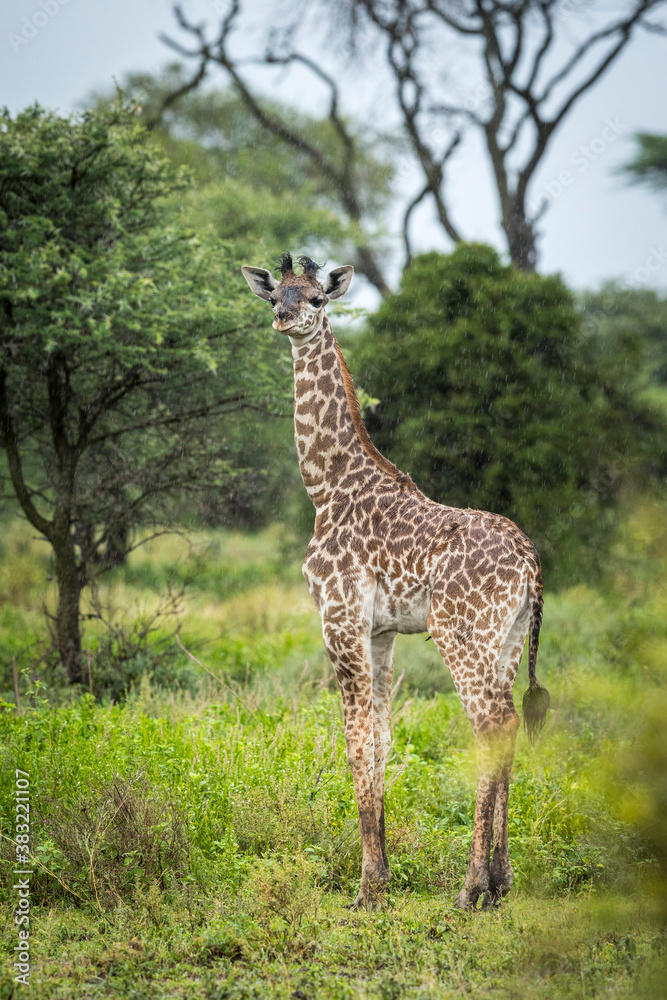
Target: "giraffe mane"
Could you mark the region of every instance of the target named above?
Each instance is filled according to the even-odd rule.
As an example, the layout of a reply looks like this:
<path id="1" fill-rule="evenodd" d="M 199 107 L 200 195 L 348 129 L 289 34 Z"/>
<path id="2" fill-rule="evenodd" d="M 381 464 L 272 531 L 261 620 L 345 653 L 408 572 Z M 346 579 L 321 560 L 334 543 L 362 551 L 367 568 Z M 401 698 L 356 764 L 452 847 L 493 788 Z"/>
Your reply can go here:
<path id="1" fill-rule="evenodd" d="M 417 490 L 410 476 L 403 473 L 379 451 L 373 443 L 364 424 L 353 380 L 339 346 L 334 337 L 335 350 L 337 354 L 350 416 L 356 432 L 368 455 L 381 470 L 404 483 L 407 488 Z"/>

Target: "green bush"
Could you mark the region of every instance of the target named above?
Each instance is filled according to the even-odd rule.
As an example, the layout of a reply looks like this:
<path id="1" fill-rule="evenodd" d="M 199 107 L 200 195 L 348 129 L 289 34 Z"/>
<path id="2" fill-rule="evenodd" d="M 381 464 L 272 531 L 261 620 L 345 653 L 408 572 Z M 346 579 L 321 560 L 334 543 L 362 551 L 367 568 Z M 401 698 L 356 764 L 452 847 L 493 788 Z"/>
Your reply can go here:
<path id="1" fill-rule="evenodd" d="M 562 581 L 585 569 L 595 568 L 614 521 L 610 514 L 624 484 L 650 472 L 658 434 L 665 435 L 661 419 L 635 398 L 642 378 L 639 342 L 626 337 L 623 352 L 599 352 L 595 337 L 582 337 L 580 317 L 572 296 L 560 278 L 525 273 L 503 263 L 493 249 L 479 245 L 461 245 L 450 255 L 430 253 L 417 257 L 404 275 L 398 292 L 384 300 L 353 352 L 355 373 L 360 386 L 381 402 L 367 420 L 377 446 L 412 477 L 428 495 L 445 504 L 496 511 L 511 518 L 534 539 L 548 573 Z"/>

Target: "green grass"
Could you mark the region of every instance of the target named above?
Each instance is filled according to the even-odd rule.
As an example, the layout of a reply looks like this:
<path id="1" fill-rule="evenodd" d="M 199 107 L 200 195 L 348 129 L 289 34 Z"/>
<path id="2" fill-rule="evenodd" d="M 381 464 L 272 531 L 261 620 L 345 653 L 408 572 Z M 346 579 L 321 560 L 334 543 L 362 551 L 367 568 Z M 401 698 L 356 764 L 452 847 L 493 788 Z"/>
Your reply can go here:
<path id="1" fill-rule="evenodd" d="M 453 913 L 441 897 L 407 894 L 390 901 L 387 909 L 380 914 L 348 913 L 339 894 L 322 895 L 316 884 L 292 906 L 274 906 L 275 883 L 259 875 L 240 900 L 213 898 L 206 907 L 185 898 L 167 906 L 159 896 L 139 895 L 133 907 L 98 917 L 77 910 L 66 914 L 53 909 L 40 914 L 34 944 L 41 960 L 29 994 L 40 998 L 104 997 L 301 998 L 496 997 L 561 998 L 664 996 L 663 939 L 649 916 L 621 897 L 606 898 L 603 902 L 571 898 L 560 901 L 520 898 L 490 915 Z"/>
<path id="2" fill-rule="evenodd" d="M 16 943 L 11 878 L 14 767 L 30 772 L 34 860 L 31 938 L 34 959 L 30 995 L 39 998 L 404 997 L 647 997 L 664 996 L 664 874 L 667 858 L 664 816 L 667 806 L 666 696 L 667 594 L 664 584 L 667 520 L 660 506 L 644 505 L 623 525 L 604 588 L 585 586 L 547 597 L 538 672 L 551 691 L 553 710 L 535 751 L 519 734 L 510 805 L 510 843 L 517 884 L 508 901 L 495 913 L 460 914 L 450 909 L 465 870 L 474 806 L 474 758 L 470 728 L 432 645 L 420 637 L 405 638 L 397 647 L 392 756 L 388 773 L 387 820 L 393 879 L 382 913 L 347 911 L 359 883 L 360 849 L 352 785 L 343 747 L 341 706 L 322 647 L 319 621 L 296 563 L 285 557 L 277 530 L 251 537 L 221 532 L 155 540 L 134 554 L 128 566 L 110 576 L 101 597 L 121 632 L 154 615 L 165 589 L 187 582 L 178 627 L 182 640 L 205 665 L 204 671 L 176 647 L 173 623 L 157 621 L 125 698 L 71 697 L 57 687 L 58 675 L 29 664 L 45 640 L 40 607 L 49 591 L 47 553 L 20 522 L 5 532 L 0 582 L 0 648 L 4 705 L 0 706 L 0 797 L 1 823 L 0 941 L 6 970 L 0 975 L 0 998 L 15 995 L 8 960 Z M 87 625 L 94 684 L 109 667 L 101 623 Z M 13 709 L 12 655 L 21 668 L 22 713 Z M 517 702 L 526 684 L 523 667 L 517 685 Z"/>

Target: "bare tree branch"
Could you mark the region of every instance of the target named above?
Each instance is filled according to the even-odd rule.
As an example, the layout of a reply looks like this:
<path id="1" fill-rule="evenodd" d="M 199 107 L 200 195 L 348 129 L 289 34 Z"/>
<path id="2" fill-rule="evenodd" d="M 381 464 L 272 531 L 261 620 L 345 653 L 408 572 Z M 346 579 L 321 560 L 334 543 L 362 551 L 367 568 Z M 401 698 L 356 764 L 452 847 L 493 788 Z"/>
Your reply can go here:
<path id="1" fill-rule="evenodd" d="M 454 242 L 459 242 L 461 237 L 452 221 L 444 196 L 443 183 L 445 158 L 439 161 L 424 138 L 419 126 L 419 117 L 423 107 L 424 87 L 413 66 L 413 56 L 418 47 L 414 16 L 397 16 L 391 21 L 382 18 L 378 13 L 373 2 L 361 1 L 372 21 L 385 32 L 387 39 L 387 59 L 397 81 L 397 98 L 407 133 L 425 176 L 427 189 L 433 198 L 440 223 Z"/>
<path id="2" fill-rule="evenodd" d="M 192 409 L 181 409 L 175 414 L 169 414 L 162 418 L 150 417 L 144 421 L 134 422 L 132 424 L 106 431 L 88 441 L 88 446 L 93 447 L 102 443 L 119 438 L 127 434 L 146 429 L 158 427 L 165 427 L 180 423 L 184 423 L 195 418 L 209 416 L 223 412 L 228 412 L 228 407 L 233 404 L 237 404 L 237 408 L 241 408 L 246 398 L 245 394 L 239 394 L 214 402 L 216 403 Z"/>
<path id="3" fill-rule="evenodd" d="M 402 233 L 407 260 L 410 256 L 409 222 L 414 208 L 430 195 L 441 227 L 455 243 L 462 239 L 448 204 L 440 134 L 435 141 L 434 121 L 444 121 L 446 138 L 450 145 L 464 123 L 483 134 L 499 200 L 500 218 L 513 262 L 531 271 L 536 264 L 537 216 L 531 217 L 527 204 L 528 188 L 556 130 L 575 105 L 615 63 L 640 27 L 658 34 L 667 34 L 667 28 L 652 16 L 665 9 L 666 0 L 632 0 L 627 11 L 590 30 L 582 18 L 576 22 L 582 37 L 572 45 L 564 33 L 559 0 L 344 0 L 351 28 L 357 30 L 363 17 L 385 41 L 385 59 L 395 81 L 395 98 L 409 145 L 423 175 L 424 185 L 404 209 Z M 323 69 L 316 57 L 302 55 L 295 49 L 282 56 L 270 51 L 259 61 L 271 65 L 301 64 L 329 89 L 328 119 L 341 142 L 342 157 L 339 164 L 287 122 L 278 118 L 250 91 L 228 49 L 227 40 L 233 24 L 241 11 L 241 0 L 234 0 L 215 43 L 207 42 L 203 27 L 189 24 L 177 7 L 178 24 L 196 40 L 190 51 L 170 41 L 171 46 L 201 63 L 212 60 L 224 68 L 255 119 L 288 144 L 304 153 L 335 190 L 351 219 L 361 219 L 361 207 L 355 194 L 355 141 L 339 110 L 339 85 L 330 72 Z M 444 83 L 434 83 L 434 38 L 441 52 L 462 45 L 480 68 L 489 93 L 472 108 L 461 98 L 452 100 Z M 366 247 L 357 249 L 369 280 L 386 290 L 382 276 L 374 273 L 375 261 Z M 572 14 L 566 24 L 576 25 Z"/>
<path id="4" fill-rule="evenodd" d="M 339 112 L 339 93 L 337 84 L 315 61 L 296 51 L 280 57 L 269 50 L 259 62 L 268 65 L 287 65 L 298 63 L 304 66 L 329 88 L 329 102 L 328 119 L 342 143 L 342 166 L 338 165 L 329 155 L 294 126 L 278 116 L 276 112 L 267 110 L 240 74 L 238 64 L 229 53 L 227 45 L 229 36 L 240 11 L 240 1 L 235 0 L 223 21 L 217 39 L 212 42 L 206 40 L 203 26 L 189 23 L 179 5 L 173 8 L 180 27 L 195 38 L 197 43 L 195 49 L 187 49 L 167 36 L 161 36 L 163 41 L 182 56 L 199 59 L 201 74 L 210 63 L 215 63 L 225 70 L 247 108 L 259 124 L 288 145 L 304 154 L 331 185 L 345 211 L 354 222 L 361 224 L 365 209 L 358 198 L 356 170 L 359 151 L 356 141 Z M 357 248 L 360 269 L 382 295 L 388 294 L 389 290 L 381 270 L 369 245 L 362 242 Z M 171 103 L 181 95 L 175 94 L 166 99 Z"/>
<path id="5" fill-rule="evenodd" d="M 415 208 L 421 203 L 424 198 L 431 191 L 428 182 L 417 195 L 412 200 L 406 208 L 403 219 L 402 230 L 403 241 L 405 252 L 404 268 L 408 267 L 412 261 L 413 254 L 409 236 L 409 224 L 411 215 Z"/>
<path id="6" fill-rule="evenodd" d="M 203 59 L 196 73 L 180 87 L 166 96 L 156 112 L 152 117 L 145 122 L 148 129 L 153 129 L 160 125 L 163 120 L 165 111 L 181 98 L 196 89 L 204 80 L 207 74 L 208 68 L 208 59 Z"/>
<path id="7" fill-rule="evenodd" d="M 478 58 L 489 89 L 485 112 L 439 97 L 428 104 L 429 113 L 440 113 L 448 123 L 464 120 L 483 132 L 500 202 L 501 219 L 513 260 L 520 266 L 532 270 L 536 259 L 536 218 L 530 219 L 526 206 L 527 189 L 555 131 L 578 100 L 601 78 L 627 45 L 638 25 L 651 30 L 655 25 L 645 19 L 648 13 L 664 6 L 665 0 L 634 0 L 629 13 L 589 33 L 561 63 L 546 82 L 540 81 L 547 55 L 553 55 L 559 38 L 557 0 L 423 0 L 350 0 L 388 40 L 388 62 L 398 83 L 398 99 L 411 145 L 430 188 L 445 181 L 438 178 L 424 151 L 429 119 L 422 98 L 425 88 L 418 78 L 416 64 L 428 49 L 426 41 L 438 24 L 455 39 L 458 35 L 470 43 L 475 37 L 482 45 Z M 571 80 L 570 91 L 561 100 L 557 109 L 548 114 L 548 106 L 558 87 Z M 400 97 L 400 89 L 408 77 L 417 96 L 411 105 Z M 601 46 L 603 50 L 588 71 L 582 74 L 583 66 Z M 453 236 L 436 198 L 436 211 L 445 231 Z M 392 51 L 402 44 L 402 60 L 392 59 Z M 521 161 L 516 163 L 517 149 L 522 148 Z M 532 136 L 526 135 L 526 126 L 532 126 Z"/>

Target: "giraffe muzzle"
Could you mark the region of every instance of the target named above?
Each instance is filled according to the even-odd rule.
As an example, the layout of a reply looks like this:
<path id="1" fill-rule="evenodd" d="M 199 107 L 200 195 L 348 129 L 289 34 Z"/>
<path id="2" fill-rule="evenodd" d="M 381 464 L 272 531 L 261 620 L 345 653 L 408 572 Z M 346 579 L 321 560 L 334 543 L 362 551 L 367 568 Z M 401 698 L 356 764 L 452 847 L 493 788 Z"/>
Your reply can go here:
<path id="1" fill-rule="evenodd" d="M 289 333 L 294 330 L 295 326 L 293 321 L 289 321 L 281 319 L 275 319 L 272 324 L 273 328 L 279 332 L 284 333 Z"/>

